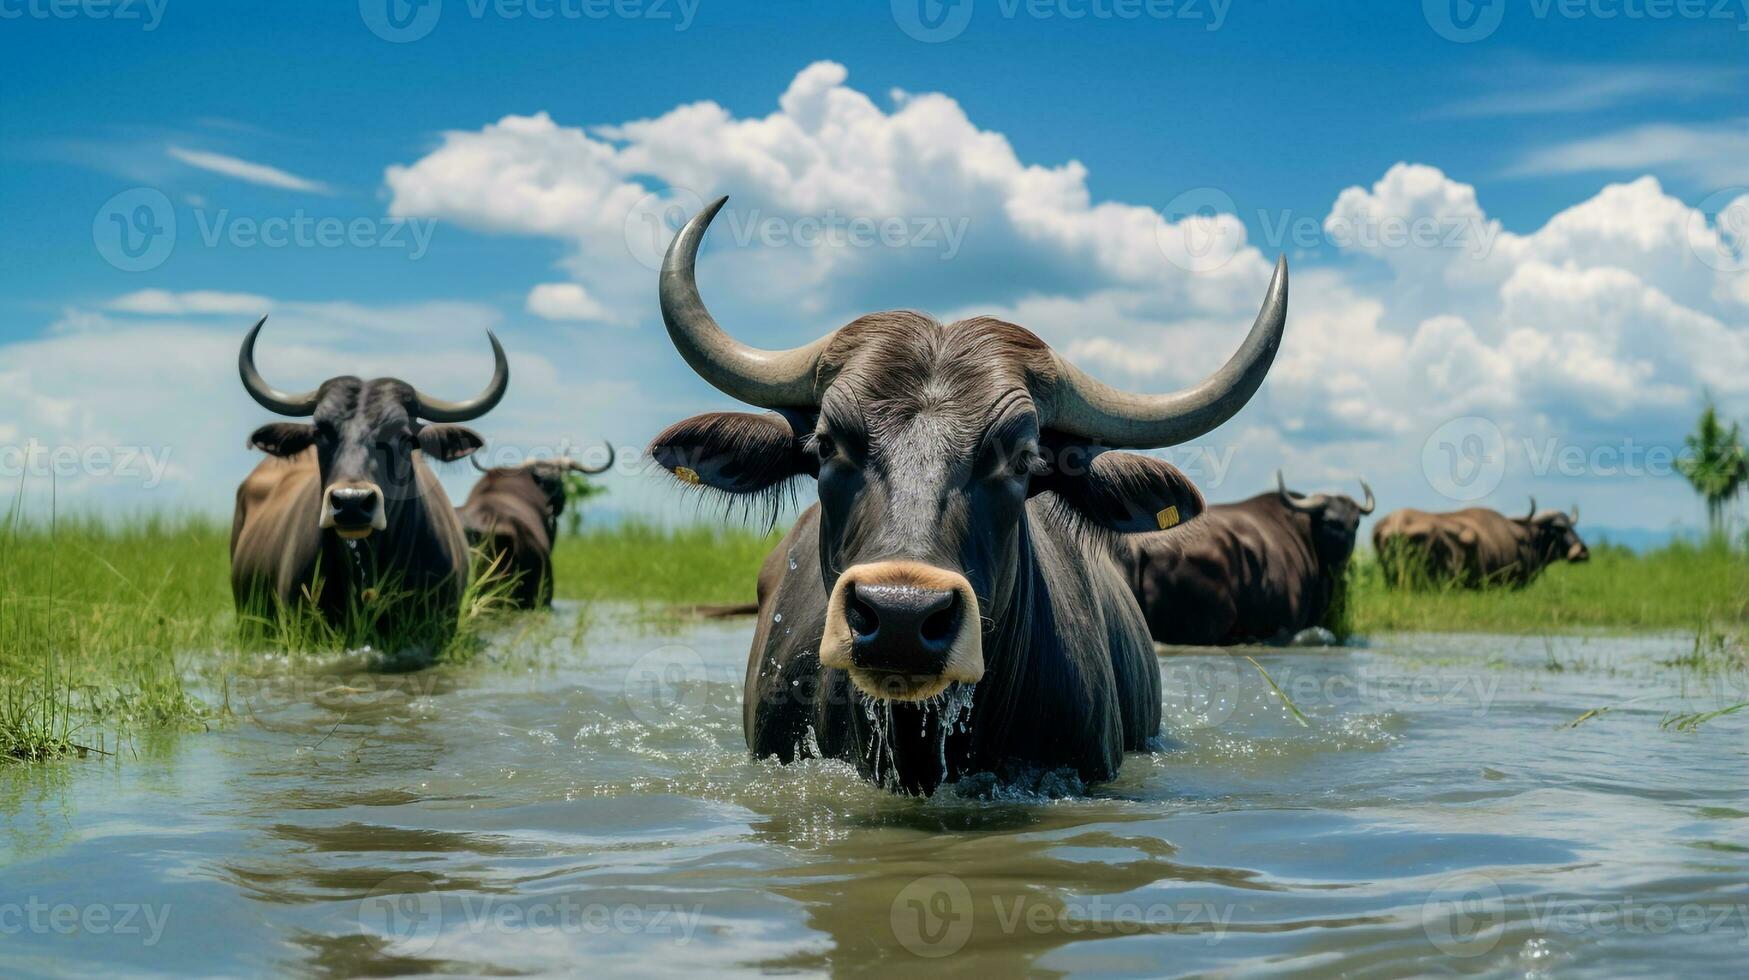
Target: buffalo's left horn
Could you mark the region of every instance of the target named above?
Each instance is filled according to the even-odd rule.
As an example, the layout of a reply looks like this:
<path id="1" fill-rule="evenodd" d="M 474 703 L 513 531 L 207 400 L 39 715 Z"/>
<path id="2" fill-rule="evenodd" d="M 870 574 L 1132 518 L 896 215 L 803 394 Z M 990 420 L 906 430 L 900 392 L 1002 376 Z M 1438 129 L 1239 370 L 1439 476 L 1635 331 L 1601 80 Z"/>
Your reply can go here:
<path id="1" fill-rule="evenodd" d="M 591 468 L 567 457 L 565 461 L 569 470 L 586 475 L 596 475 L 608 471 L 614 465 L 616 454 L 611 442 L 604 443 L 607 450 L 607 459 L 600 467 Z"/>
<path id="2" fill-rule="evenodd" d="M 831 334 L 802 347 L 773 351 L 754 348 L 741 343 L 721 329 L 706 308 L 698 292 L 695 275 L 697 253 L 708 226 L 728 199 L 721 197 L 693 216 L 670 243 L 659 276 L 659 302 L 665 324 L 678 353 L 699 376 L 733 398 L 764 408 L 805 407 L 816 404 L 815 375 L 820 354 L 831 339 Z"/>
<path id="3" fill-rule="evenodd" d="M 1308 512 L 1318 511 L 1326 502 L 1323 495 L 1307 496 L 1296 495 L 1286 487 L 1282 471 L 1277 469 L 1278 494 L 1280 499 L 1290 507 L 1297 510 Z"/>
<path id="4" fill-rule="evenodd" d="M 497 405 L 506 392 L 509 378 L 509 368 L 503 348 L 493 332 L 489 328 L 487 332 L 494 354 L 494 373 L 485 390 L 475 398 L 460 402 L 453 402 L 432 398 L 415 391 L 419 417 L 432 422 L 455 423 L 471 421 L 484 415 Z"/>
<path id="5" fill-rule="evenodd" d="M 1193 387 L 1165 395 L 1144 395 L 1123 391 L 1092 378 L 1060 355 L 1056 357 L 1059 374 L 1051 427 L 1115 447 L 1156 448 L 1181 443 L 1201 436 L 1227 421 L 1251 399 L 1265 378 L 1280 345 L 1285 325 L 1288 296 L 1288 273 L 1285 255 L 1278 262 L 1259 313 L 1244 343 L 1220 369 Z"/>
<path id="6" fill-rule="evenodd" d="M 1361 515 L 1369 515 L 1375 511 L 1376 503 L 1373 492 L 1365 480 L 1361 478 L 1360 483 L 1363 489 L 1365 498 L 1365 503 L 1360 509 Z"/>
<path id="7" fill-rule="evenodd" d="M 1524 520 L 1527 521 L 1534 519 L 1538 509 L 1534 495 L 1530 497 L 1530 508 Z"/>
<path id="8" fill-rule="evenodd" d="M 1580 509 L 1576 501 L 1572 508 L 1570 522 L 1575 525 L 1579 522 Z"/>
<path id="9" fill-rule="evenodd" d="M 320 388 L 297 394 L 291 394 L 278 390 L 267 383 L 256 369 L 254 361 L 254 347 L 258 334 L 268 318 L 265 314 L 251 329 L 243 342 L 239 357 L 239 371 L 244 388 L 261 406 L 277 414 L 294 417 L 307 417 L 313 415 L 318 404 Z"/>

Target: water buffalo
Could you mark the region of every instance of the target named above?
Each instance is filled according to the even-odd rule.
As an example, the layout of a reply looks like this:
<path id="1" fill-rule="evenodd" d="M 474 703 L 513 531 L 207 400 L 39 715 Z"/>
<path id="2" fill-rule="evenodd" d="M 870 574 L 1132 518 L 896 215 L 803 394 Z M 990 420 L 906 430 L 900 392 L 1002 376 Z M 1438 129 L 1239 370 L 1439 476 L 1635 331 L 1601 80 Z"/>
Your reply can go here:
<path id="1" fill-rule="evenodd" d="M 254 366 L 254 345 L 267 317 L 262 317 L 243 340 L 238 366 L 245 390 L 268 411 L 310 422 L 280 422 L 262 426 L 249 437 L 252 445 L 270 454 L 238 488 L 231 549 L 233 594 L 239 610 L 258 614 L 307 602 L 332 626 L 365 623 L 392 635 L 429 626 L 437 637 L 453 626 L 467 580 L 467 550 L 460 521 L 424 457 L 454 462 L 484 445 L 478 433 L 457 424 L 480 417 L 496 405 L 508 386 L 508 364 L 498 339 L 489 332 L 495 372 L 483 394 L 462 403 L 429 398 L 401 380 L 334 377 L 305 393 L 284 393 L 267 384 Z"/>
<path id="2" fill-rule="evenodd" d="M 1546 566 L 1556 561 L 1585 562 L 1590 552 L 1574 530 L 1580 514 L 1576 505 L 1571 514 L 1555 510 L 1538 512 L 1533 497 L 1527 515 L 1514 519 L 1487 508 L 1470 508 L 1448 513 L 1432 513 L 1411 509 L 1396 510 L 1379 521 L 1374 530 L 1374 546 L 1388 583 L 1401 587 L 1455 585 L 1466 589 L 1501 585 L 1521 588 L 1536 578 Z"/>
<path id="3" fill-rule="evenodd" d="M 1201 494 L 1177 468 L 1149 456 L 1111 451 L 1111 447 L 1162 447 L 1198 437 L 1236 414 L 1263 382 L 1281 340 L 1287 304 L 1286 263 L 1278 264 L 1258 317 L 1239 351 L 1210 378 L 1175 395 L 1134 395 L 1097 382 L 1022 327 L 982 316 L 946 325 L 914 312 L 865 315 L 801 348 L 777 351 L 752 349 L 723 332 L 707 310 L 694 282 L 697 251 L 720 199 L 689 220 L 670 246 L 660 274 L 660 304 L 671 339 L 692 369 L 723 392 L 770 413 L 711 413 L 680 422 L 656 437 L 650 454 L 680 480 L 746 501 L 777 500 L 794 477 L 815 477 L 819 495 L 766 560 L 758 580 L 759 617 L 745 677 L 744 734 L 753 755 L 788 761 L 802 755 L 847 759 L 880 784 L 922 794 L 969 773 L 1070 772 L 1085 784 L 1112 778 L 1127 750 L 1146 750 L 1156 741 L 1161 718 L 1161 676 L 1143 619 L 1116 566 L 1114 535 L 1169 527 L 1202 511 Z"/>
<path id="4" fill-rule="evenodd" d="M 511 579 L 509 600 L 519 608 L 535 608 L 551 605 L 553 573 L 551 555 L 557 536 L 557 522 L 566 504 L 565 479 L 570 472 L 596 476 L 612 467 L 616 455 L 609 444 L 606 463 L 593 469 L 566 457 L 530 460 L 518 466 L 481 468 L 476 457 L 469 457 L 483 474 L 457 512 L 470 544 L 481 548 L 492 576 Z"/>
<path id="5" fill-rule="evenodd" d="M 1277 490 L 1234 503 L 1209 506 L 1198 520 L 1176 529 L 1125 538 L 1125 570 L 1154 639 L 1167 644 L 1214 645 L 1285 640 L 1304 629 L 1321 624 L 1339 591 L 1354 547 L 1360 518 L 1374 510 L 1374 496 L 1363 480 L 1364 505 L 1345 495 L 1300 495 L 1288 491 L 1279 471 Z"/>

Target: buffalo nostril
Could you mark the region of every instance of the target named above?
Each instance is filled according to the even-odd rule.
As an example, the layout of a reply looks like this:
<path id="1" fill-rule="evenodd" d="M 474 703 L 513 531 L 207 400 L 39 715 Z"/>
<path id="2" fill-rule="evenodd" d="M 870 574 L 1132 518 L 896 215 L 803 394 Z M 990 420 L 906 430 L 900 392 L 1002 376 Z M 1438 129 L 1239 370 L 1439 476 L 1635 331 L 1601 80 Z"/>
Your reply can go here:
<path id="1" fill-rule="evenodd" d="M 847 598 L 845 613 L 849 626 L 857 637 L 871 637 L 879 630 L 879 618 L 874 609 L 857 594 L 861 587 L 857 586 L 852 588 Z"/>
<path id="2" fill-rule="evenodd" d="M 956 592 L 950 592 L 945 606 L 929 614 L 920 626 L 920 637 L 926 645 L 932 648 L 942 648 L 951 644 L 958 634 L 961 620 L 962 604 L 960 595 Z"/>

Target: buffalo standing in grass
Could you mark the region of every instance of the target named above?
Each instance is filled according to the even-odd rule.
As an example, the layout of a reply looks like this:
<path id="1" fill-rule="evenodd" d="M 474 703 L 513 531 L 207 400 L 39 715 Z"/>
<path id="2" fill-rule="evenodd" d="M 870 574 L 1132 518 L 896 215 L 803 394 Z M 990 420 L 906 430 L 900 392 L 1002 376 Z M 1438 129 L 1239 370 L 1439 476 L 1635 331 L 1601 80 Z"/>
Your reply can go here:
<path id="1" fill-rule="evenodd" d="M 494 374 L 483 394 L 462 403 L 429 398 L 399 379 L 331 378 L 314 390 L 295 394 L 279 391 L 265 382 L 254 365 L 254 346 L 265 317 L 249 331 L 240 352 L 240 373 L 245 390 L 268 411 L 309 421 L 266 424 L 251 434 L 250 444 L 270 454 L 238 488 L 231 547 L 233 594 L 239 610 L 259 614 L 308 602 L 332 626 L 358 625 L 362 614 L 383 636 L 445 636 L 454 626 L 467 582 L 467 550 L 460 521 L 425 457 L 458 461 L 484 445 L 477 433 L 458 424 L 482 416 L 500 401 L 508 385 L 508 365 L 500 342 L 488 332 L 494 356 Z"/>
<path id="2" fill-rule="evenodd" d="M 1570 514 L 1556 510 L 1538 512 L 1533 497 L 1529 512 L 1523 518 L 1511 518 L 1487 508 L 1470 508 L 1448 513 L 1432 513 L 1411 509 L 1396 510 L 1377 522 L 1372 539 L 1387 582 L 1397 587 L 1452 586 L 1475 589 L 1493 586 L 1522 587 L 1535 579 L 1547 566 L 1558 561 L 1585 562 L 1590 558 L 1588 549 L 1575 530 L 1580 515 L 1576 506 Z"/>
<path id="3" fill-rule="evenodd" d="M 1209 645 L 1282 641 L 1321 623 L 1341 590 L 1356 540 L 1359 521 L 1376 507 L 1372 492 L 1363 480 L 1364 505 L 1345 495 L 1301 495 L 1290 492 L 1278 472 L 1278 490 L 1235 503 L 1210 506 L 1198 520 L 1181 528 L 1127 538 L 1125 544 L 1129 580 L 1154 639 L 1166 644 Z"/>
<path id="4" fill-rule="evenodd" d="M 599 467 L 590 468 L 567 457 L 531 460 L 518 466 L 481 468 L 482 476 L 457 512 L 470 544 L 480 548 L 491 578 L 511 581 L 509 599 L 516 607 L 528 609 L 551 605 L 553 589 L 552 551 L 557 539 L 557 522 L 566 504 L 565 478 L 571 473 L 597 475 L 612 467 L 615 455 L 609 445 L 607 461 Z"/>
<path id="5" fill-rule="evenodd" d="M 882 784 L 925 793 L 966 773 L 1070 770 L 1085 783 L 1113 778 L 1126 750 L 1147 750 L 1157 739 L 1161 713 L 1161 677 L 1146 625 L 1116 566 L 1114 535 L 1169 527 L 1202 511 L 1201 495 L 1184 475 L 1164 461 L 1107 447 L 1163 447 L 1196 438 L 1231 418 L 1261 385 L 1279 345 L 1286 317 L 1287 267 L 1279 263 L 1254 326 L 1238 352 L 1208 380 L 1173 395 L 1136 395 L 1099 383 L 1019 326 L 985 317 L 945 325 L 910 311 L 866 315 L 801 348 L 777 351 L 751 349 L 721 330 L 698 295 L 694 272 L 697 250 L 721 199 L 691 219 L 671 244 L 660 275 L 660 304 L 672 341 L 694 371 L 726 393 L 771 413 L 710 413 L 675 424 L 655 439 L 651 455 L 681 480 L 732 495 L 772 495 L 798 477 L 815 477 L 819 495 L 767 559 L 758 581 L 760 616 L 747 665 L 743 728 L 753 754 L 788 761 L 804 755 L 849 759 Z"/>

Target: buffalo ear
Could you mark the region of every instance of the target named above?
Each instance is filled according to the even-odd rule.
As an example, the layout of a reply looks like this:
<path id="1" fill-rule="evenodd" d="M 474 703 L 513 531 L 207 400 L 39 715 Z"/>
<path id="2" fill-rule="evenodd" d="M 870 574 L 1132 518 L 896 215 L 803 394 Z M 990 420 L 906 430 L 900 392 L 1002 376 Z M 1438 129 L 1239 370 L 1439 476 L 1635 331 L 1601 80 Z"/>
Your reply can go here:
<path id="1" fill-rule="evenodd" d="M 702 486 L 733 495 L 753 494 L 771 490 L 798 476 L 818 474 L 817 458 L 803 449 L 804 434 L 812 428 L 803 417 L 790 413 L 770 412 L 766 413 L 708 413 L 676 423 L 657 436 L 648 452 L 652 459 L 684 483 Z"/>
<path id="2" fill-rule="evenodd" d="M 278 422 L 264 425 L 253 432 L 250 437 L 250 445 L 271 455 L 286 458 L 298 455 L 315 442 L 315 426 L 306 423 Z"/>
<path id="3" fill-rule="evenodd" d="M 446 462 L 453 462 L 467 457 L 484 446 L 484 440 L 478 433 L 462 425 L 436 423 L 424 425 L 420 430 L 417 437 L 421 450 L 428 456 Z"/>
<path id="4" fill-rule="evenodd" d="M 1156 458 L 1133 453 L 1111 451 L 1081 442 L 1057 442 L 1051 449 L 1047 472 L 1033 478 L 1032 490 L 1054 492 L 1068 510 L 1087 524 L 1120 534 L 1164 530 L 1198 517 L 1205 507 L 1201 493 L 1177 467 Z"/>

